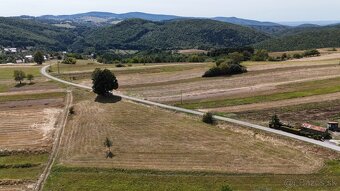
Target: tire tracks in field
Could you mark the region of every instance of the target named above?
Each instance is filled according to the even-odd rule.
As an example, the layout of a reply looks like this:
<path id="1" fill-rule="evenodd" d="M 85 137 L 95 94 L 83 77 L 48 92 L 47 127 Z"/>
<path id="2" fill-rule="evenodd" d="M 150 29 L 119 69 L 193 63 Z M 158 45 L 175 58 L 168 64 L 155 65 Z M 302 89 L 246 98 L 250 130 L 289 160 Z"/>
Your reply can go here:
<path id="1" fill-rule="evenodd" d="M 40 176 L 36 184 L 34 189 L 35 191 L 39 191 L 43 190 L 43 187 L 49 175 L 53 165 L 54 164 L 59 152 L 59 149 L 64 131 L 65 125 L 66 127 L 67 120 L 69 113 L 69 108 L 71 107 L 73 100 L 72 90 L 67 90 L 66 103 L 63 114 L 60 121 L 58 125 L 59 127 L 57 132 L 57 136 L 54 142 L 51 154 L 50 155 L 46 166 L 43 172 Z"/>

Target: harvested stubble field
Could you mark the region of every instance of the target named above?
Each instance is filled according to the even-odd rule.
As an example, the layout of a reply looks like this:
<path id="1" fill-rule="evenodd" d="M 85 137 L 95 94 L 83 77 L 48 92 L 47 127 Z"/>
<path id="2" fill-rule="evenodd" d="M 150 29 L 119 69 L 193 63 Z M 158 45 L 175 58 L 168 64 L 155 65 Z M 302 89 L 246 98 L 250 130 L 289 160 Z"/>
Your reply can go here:
<path id="1" fill-rule="evenodd" d="M 94 103 L 95 97 L 78 101 L 75 105 L 75 114 L 69 122 L 66 128 L 61 148 L 59 163 L 63 165 L 75 167 L 99 167 L 125 169 L 141 169 L 173 171 L 208 171 L 230 173 L 249 173 L 302 174 L 315 172 L 324 166 L 324 161 L 336 157 L 334 153 L 299 142 L 284 139 L 227 124 L 221 124 L 217 127 L 204 124 L 197 118 L 125 101 L 113 100 L 98 100 Z M 113 144 L 112 150 L 114 155 L 113 159 L 105 159 L 106 148 L 102 145 L 106 137 L 112 138 Z"/>
<path id="2" fill-rule="evenodd" d="M 171 70 L 173 71 L 160 70 L 166 66 L 157 66 L 159 71 L 143 69 L 143 72 L 135 72 L 139 70 L 133 70 L 134 67 L 127 69 L 121 69 L 121 71 L 115 71 L 120 84 L 120 90 L 131 95 L 142 97 L 154 101 L 171 103 L 180 101 L 182 93 L 183 100 L 189 102 L 195 100 L 220 99 L 226 97 L 238 97 L 246 95 L 254 95 L 269 91 L 274 92 L 283 91 L 276 87 L 283 84 L 295 83 L 320 79 L 334 78 L 339 76 L 340 67 L 335 59 L 331 61 L 305 62 L 258 62 L 247 62 L 249 72 L 243 75 L 239 75 L 227 78 L 223 77 L 211 78 L 207 79 L 201 78 L 202 74 L 211 66 L 211 63 L 202 64 L 195 67 L 187 67 L 184 65 L 177 65 L 183 69 Z M 84 76 L 77 79 L 77 83 L 90 85 L 89 73 Z M 73 75 L 82 75 L 78 73 Z"/>
<path id="3" fill-rule="evenodd" d="M 64 106 L 65 90 L 57 89 L 52 89 L 59 86 L 48 83 L 39 82 L 27 88 L 23 87 L 16 87 L 15 91 L 10 89 L 8 92 L 0 93 L 0 183 L 0 190 L 33 190 L 35 183 L 45 167 L 54 139 L 54 133 L 57 129 L 56 128 Z M 44 86 L 50 88 L 44 90 Z"/>
<path id="4" fill-rule="evenodd" d="M 258 124 L 267 125 L 269 120 L 273 114 L 277 114 L 280 118 L 282 120 L 288 123 L 295 124 L 299 124 L 302 122 L 308 122 L 319 125 L 324 126 L 330 121 L 336 121 L 340 120 L 340 99 L 335 100 L 330 100 L 324 101 L 320 100 L 319 102 L 310 103 L 293 105 L 289 106 L 289 105 L 285 106 L 259 110 L 251 110 L 236 112 L 219 112 L 218 114 L 230 117 L 244 120 L 251 121 Z"/>
<path id="5" fill-rule="evenodd" d="M 9 96 L 0 96 L 1 100 L 0 105 L 0 150 L 49 150 L 51 147 L 53 132 L 64 104 L 64 97 L 65 93 L 54 93 L 50 94 L 19 95 Z"/>

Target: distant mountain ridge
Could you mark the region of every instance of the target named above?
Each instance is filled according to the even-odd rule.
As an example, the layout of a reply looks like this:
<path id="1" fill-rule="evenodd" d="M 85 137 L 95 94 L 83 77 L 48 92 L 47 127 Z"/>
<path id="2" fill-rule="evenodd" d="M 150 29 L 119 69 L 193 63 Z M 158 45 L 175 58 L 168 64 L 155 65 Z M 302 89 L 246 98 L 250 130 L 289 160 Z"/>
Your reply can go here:
<path id="1" fill-rule="evenodd" d="M 56 16 L 52 15 L 44 15 L 37 18 L 43 19 L 47 19 L 63 21 L 68 20 L 77 22 L 84 21 L 89 21 L 88 17 L 94 18 L 98 18 L 98 22 L 103 22 L 101 23 L 109 22 L 115 20 L 124 20 L 134 18 L 142 19 L 152 21 L 162 21 L 186 18 L 190 19 L 195 17 L 184 17 L 172 15 L 152 14 L 140 12 L 132 12 L 120 14 L 113 13 L 107 12 L 87 12 L 89 13 L 84 13 L 69 15 L 60 15 Z M 271 22 L 264 22 L 253 20 L 237 18 L 238 17 L 215 17 L 211 18 L 205 18 L 209 19 L 245 26 L 283 26 L 279 24 Z"/>

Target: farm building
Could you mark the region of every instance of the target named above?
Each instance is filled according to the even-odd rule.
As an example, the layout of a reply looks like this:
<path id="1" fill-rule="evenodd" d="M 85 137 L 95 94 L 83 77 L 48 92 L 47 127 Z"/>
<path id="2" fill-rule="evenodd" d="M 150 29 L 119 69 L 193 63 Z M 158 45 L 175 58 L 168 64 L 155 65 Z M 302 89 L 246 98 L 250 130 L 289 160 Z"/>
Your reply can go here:
<path id="1" fill-rule="evenodd" d="M 303 123 L 301 126 L 301 133 L 309 135 L 318 135 L 324 137 L 328 135 L 329 133 L 328 134 L 328 129 L 323 127 L 312 125 L 307 123 Z"/>
<path id="2" fill-rule="evenodd" d="M 337 122 L 330 122 L 327 124 L 327 128 L 331 131 L 340 131 L 339 127 L 339 123 Z"/>

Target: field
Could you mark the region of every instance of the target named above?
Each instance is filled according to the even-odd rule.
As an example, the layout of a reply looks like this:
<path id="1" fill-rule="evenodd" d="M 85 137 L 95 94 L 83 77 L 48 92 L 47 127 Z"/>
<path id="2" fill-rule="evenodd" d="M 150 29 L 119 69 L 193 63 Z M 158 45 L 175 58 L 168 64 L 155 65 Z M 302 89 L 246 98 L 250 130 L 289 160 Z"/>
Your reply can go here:
<path id="1" fill-rule="evenodd" d="M 290 190 L 295 191 L 308 190 L 320 190 L 337 191 L 339 183 L 339 160 L 328 164 L 321 173 L 310 175 L 256 175 L 246 174 L 238 175 L 206 173 L 189 173 L 149 171 L 141 171 L 121 170 L 109 169 L 87 168 L 73 168 L 61 166 L 57 166 L 53 169 L 53 173 L 47 183 L 45 190 L 84 190 L 99 191 L 108 190 L 112 191 L 129 190 L 149 191 L 154 190 L 183 191 L 221 191 L 223 186 L 228 186 L 235 190 L 255 191 L 260 190 Z"/>
<path id="2" fill-rule="evenodd" d="M 24 66 L 20 67 L 15 65 L 13 66 L 1 66 L 0 71 L 1 75 L 0 86 L 5 88 L 0 88 L 0 150 L 0 190 L 32 190 L 36 182 L 46 165 L 47 160 L 53 144 L 56 131 L 64 105 L 65 91 L 57 84 L 52 83 L 41 77 L 39 73 L 40 67 L 34 66 Z M 32 72 L 36 77 L 33 84 L 25 83 L 19 86 L 12 80 L 13 70 L 22 70 L 28 73 Z"/>
<path id="3" fill-rule="evenodd" d="M 43 190 L 221 190 L 223 186 L 229 186 L 234 190 L 338 190 L 340 171 L 340 154 L 319 147 L 282 137 L 221 122 L 216 125 L 209 125 L 202 123 L 200 118 L 135 103 L 115 97 L 106 98 L 98 97 L 87 91 L 74 89 L 74 113 L 70 115 L 61 140 L 59 154 Z M 319 59 L 305 60 L 294 60 L 283 62 L 246 62 L 249 72 L 242 75 L 204 79 L 200 77 L 214 63 L 135 64 L 122 67 L 100 64 L 90 60 L 83 60 L 74 65 L 59 64 L 59 75 L 56 65 L 52 65 L 52 74 L 77 83 L 91 85 L 90 74 L 96 68 L 108 68 L 116 74 L 120 85 L 119 91 L 126 94 L 182 107 L 202 110 L 267 126 L 268 120 L 275 112 L 283 121 L 296 124 L 307 121 L 320 126 L 331 120 L 339 120 L 340 70 L 338 53 L 329 54 L 324 51 Z M 15 87 L 8 76 L 7 83 L 1 88 L 7 92 L 0 93 L 0 106 L 5 108 L 3 115 L 15 116 L 23 115 L 22 120 L 16 120 L 6 117 L 9 124 L 7 128 L 0 128 L 6 131 L 17 125 L 34 123 L 39 130 L 39 123 L 48 124 L 56 123 L 64 105 L 64 86 L 59 85 L 38 77 L 35 84 Z M 18 157 L 12 164 L 7 160 L 0 161 L 0 165 L 7 166 L 3 180 L 13 175 L 13 180 L 28 181 L 20 184 L 26 186 L 33 185 L 36 176 L 42 169 L 53 140 L 51 135 L 29 129 L 31 135 L 22 137 L 23 142 L 34 142 L 28 138 L 36 140 L 36 145 L 25 145 L 32 149 L 36 147 L 48 152 L 33 154 L 29 172 L 14 167 L 27 163 L 17 154 L 7 157 Z M 112 139 L 113 158 L 106 158 L 107 149 L 103 144 L 105 138 Z M 21 141 L 13 142 L 6 140 L 12 147 L 24 148 Z M 340 134 L 334 134 L 335 139 L 340 139 Z M 20 133 L 27 131 L 23 128 Z"/>
<path id="4" fill-rule="evenodd" d="M 338 168 L 338 162 L 334 167 L 324 166 L 326 161 L 338 158 L 338 154 L 316 147 L 302 143 L 227 124 L 221 124 L 214 126 L 204 124 L 196 117 L 176 113 L 152 107 L 148 107 L 115 98 L 99 98 L 90 93 L 79 90 L 75 92 L 76 101 L 74 105 L 75 113 L 71 118 L 65 130 L 58 163 L 54 167 L 45 187 L 45 190 L 194 190 L 218 190 L 225 185 L 229 185 L 236 189 L 251 190 L 264 188 L 273 189 L 280 189 L 285 188 L 285 182 L 289 179 L 322 177 L 326 172 L 325 168 Z M 112 151 L 115 156 L 111 159 L 105 158 L 106 148 L 102 145 L 106 137 L 112 138 L 113 144 Z M 325 181 L 334 181 L 338 185 L 338 174 L 329 174 L 320 180 Z M 328 190 L 337 190 L 333 183 Z M 302 188 L 308 189 L 308 185 Z"/>

